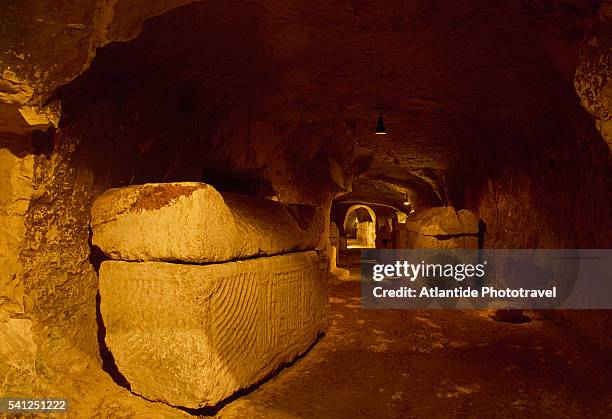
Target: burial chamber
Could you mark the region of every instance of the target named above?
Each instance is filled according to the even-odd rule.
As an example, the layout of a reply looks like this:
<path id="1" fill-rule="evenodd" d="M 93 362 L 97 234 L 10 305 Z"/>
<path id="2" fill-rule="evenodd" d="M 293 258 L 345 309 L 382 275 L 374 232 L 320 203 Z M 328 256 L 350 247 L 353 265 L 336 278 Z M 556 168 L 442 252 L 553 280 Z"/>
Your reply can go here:
<path id="1" fill-rule="evenodd" d="M 0 197 L 1 201 L 0 370 L 2 394 L 71 396 L 86 406 L 94 403 L 96 386 L 112 394 L 114 402 L 129 411 L 174 414 L 167 406 L 129 398 L 126 388 L 172 405 L 197 407 L 216 402 L 260 379 L 307 348 L 321 331 L 326 272 L 330 216 L 339 205 L 367 204 L 400 211 L 408 198 L 417 218 L 434 208 L 451 207 L 472 212 L 487 228 L 481 246 L 496 248 L 610 248 L 611 155 L 610 150 L 610 3 L 593 1 L 524 1 L 240 2 L 171 0 L 123 2 L 86 0 L 78 4 L 37 1 L 12 2 L 1 12 L 3 56 L 0 61 Z M 309 294 L 316 308 L 292 307 L 301 321 L 288 326 L 287 333 L 303 328 L 292 346 L 246 362 L 251 370 L 235 371 L 218 354 L 224 326 L 197 332 L 210 341 L 209 361 L 224 380 L 223 391 L 207 397 L 195 386 L 188 401 L 161 394 L 144 372 L 126 369 L 130 342 L 117 337 L 136 325 L 131 321 L 159 313 L 156 305 L 121 300 L 135 290 L 108 287 L 116 281 L 129 288 L 128 277 L 194 314 L 185 319 L 184 330 L 197 330 L 199 322 L 215 311 L 231 318 L 211 299 L 206 307 L 189 300 L 193 294 L 234 296 L 249 291 L 272 307 L 278 298 L 297 299 Z M 181 210 L 187 191 L 162 194 L 140 207 L 120 194 L 146 184 L 186 184 L 196 195 L 207 190 L 230 207 L 222 215 L 204 204 Z M 587 337 L 593 346 L 611 348 L 609 312 L 567 311 L 546 314 Z M 303 288 L 270 291 L 287 266 Z M 253 277 L 240 292 L 209 279 L 225 276 Z M 379 107 L 384 107 L 387 135 L 372 135 Z M 473 224 L 459 238 L 476 245 Z M 203 225 L 216 231 L 211 242 L 202 239 Z M 106 209 L 117 205 L 127 211 L 117 215 Z M 195 213 L 217 214 L 215 219 L 194 217 Z M 253 316 L 252 331 L 265 318 Z M 135 319 L 121 318 L 128 306 Z M 167 281 L 152 283 L 155 271 Z M 271 326 L 280 337 L 285 324 Z M 163 343 L 162 320 L 155 326 Z M 241 310 L 264 310 L 256 303 Z M 407 226 L 405 243 L 414 242 Z M 263 264 L 278 259 L 283 267 Z M 185 343 L 185 336 L 167 336 Z M 246 354 L 229 354 L 232 361 Z M 145 347 L 134 340 L 132 349 Z"/>

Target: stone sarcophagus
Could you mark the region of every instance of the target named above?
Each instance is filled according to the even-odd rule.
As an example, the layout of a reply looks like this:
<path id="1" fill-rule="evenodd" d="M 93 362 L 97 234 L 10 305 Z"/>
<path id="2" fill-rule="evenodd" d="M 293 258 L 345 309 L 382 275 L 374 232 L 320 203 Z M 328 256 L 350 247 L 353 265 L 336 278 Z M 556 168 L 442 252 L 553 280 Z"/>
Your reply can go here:
<path id="1" fill-rule="evenodd" d="M 113 355 L 118 368 L 130 384 L 132 391 L 148 399 L 191 408 L 215 405 L 239 390 L 257 383 L 307 350 L 326 327 L 327 279 L 317 252 L 307 250 L 290 252 L 279 255 L 267 255 L 259 250 L 258 257 L 217 263 L 176 263 L 161 261 L 167 259 L 173 260 L 181 249 L 177 243 L 150 243 L 146 254 L 154 254 L 161 260 L 151 261 L 108 260 L 102 263 L 99 273 L 101 302 L 100 309 L 106 329 L 106 343 Z M 292 235 L 291 228 L 309 232 L 317 228 L 301 220 L 293 224 L 294 215 L 282 204 L 256 202 L 255 209 L 264 205 L 290 217 L 271 220 L 269 235 L 280 234 L 281 229 Z M 147 234 L 144 229 L 141 237 L 131 239 L 128 253 L 119 240 L 113 240 L 109 255 L 143 255 L 134 243 L 157 239 L 169 233 L 157 230 Z M 290 250 L 315 247 L 308 234 L 303 235 Z M 203 199 L 199 196 L 167 194 L 172 197 L 163 208 L 171 209 L 178 199 Z M 249 216 L 247 201 L 263 201 L 257 198 L 245 197 L 241 201 L 241 216 L 246 224 Z M 154 229 L 153 218 L 158 208 L 136 209 L 146 215 L 148 228 Z M 92 220 L 94 240 L 105 251 L 106 233 L 96 239 L 98 225 Z M 269 237 L 262 237 L 262 243 L 268 243 L 265 252 L 281 253 Z M 198 245 L 201 251 L 214 255 L 214 248 L 207 245 Z M 176 222 L 191 218 L 182 212 L 191 204 L 183 202 L 179 207 L 184 217 Z M 256 240 L 251 237 L 245 237 L 241 252 Z M 265 224 L 258 224 L 259 234 L 266 236 Z M 106 215 L 112 204 L 107 200 L 103 200 Z M 121 197 L 122 189 L 111 191 L 115 197 Z M 190 227 L 184 223 L 177 229 L 187 231 Z M 206 230 L 191 234 L 199 234 L 205 241 Z M 209 206 L 208 211 L 225 210 Z M 165 220 L 160 228 L 169 228 Z M 231 254 L 229 246 L 222 251 Z M 171 189 L 179 184 L 167 184 Z"/>
<path id="2" fill-rule="evenodd" d="M 318 245 L 326 223 L 321 214 L 311 206 L 301 205 L 288 206 L 271 200 L 231 193 L 221 193 L 209 185 L 197 182 L 183 182 L 181 183 L 147 184 L 109 190 L 95 200 L 91 212 L 92 242 L 112 259 L 135 261 L 153 260 L 204 263 L 273 255 L 312 249 Z"/>
<path id="3" fill-rule="evenodd" d="M 149 399 L 192 408 L 215 404 L 237 391 L 260 381 L 280 366 L 293 360 L 311 345 L 325 326 L 326 288 L 315 251 L 210 265 L 196 265 L 149 262 L 138 263 L 118 261 L 103 262 L 100 272 L 101 311 L 107 330 L 106 342 L 113 354 L 118 368 L 129 382 L 133 391 Z"/>
<path id="4" fill-rule="evenodd" d="M 409 215 L 404 223 L 398 223 L 395 230 L 397 247 L 410 249 L 415 248 L 477 248 L 479 230 L 478 219 L 474 213 L 464 209 L 457 211 L 452 207 L 435 207 L 420 211 Z"/>

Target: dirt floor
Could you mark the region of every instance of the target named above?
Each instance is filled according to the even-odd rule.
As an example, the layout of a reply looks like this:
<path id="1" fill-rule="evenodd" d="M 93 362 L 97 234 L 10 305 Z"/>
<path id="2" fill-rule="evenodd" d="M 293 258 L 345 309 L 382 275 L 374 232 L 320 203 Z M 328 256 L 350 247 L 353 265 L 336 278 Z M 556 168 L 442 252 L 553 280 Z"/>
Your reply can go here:
<path id="1" fill-rule="evenodd" d="M 334 284 L 331 290 L 331 324 L 328 333 L 302 358 L 250 393 L 230 403 L 216 414 L 220 417 L 314 417 L 318 418 L 479 417 L 612 417 L 612 359 L 597 351 L 584 339 L 547 320 L 539 319 L 537 313 L 530 313 L 532 322 L 520 324 L 493 322 L 485 311 L 442 311 L 367 310 L 361 309 L 357 264 L 351 263 L 351 280 Z"/>

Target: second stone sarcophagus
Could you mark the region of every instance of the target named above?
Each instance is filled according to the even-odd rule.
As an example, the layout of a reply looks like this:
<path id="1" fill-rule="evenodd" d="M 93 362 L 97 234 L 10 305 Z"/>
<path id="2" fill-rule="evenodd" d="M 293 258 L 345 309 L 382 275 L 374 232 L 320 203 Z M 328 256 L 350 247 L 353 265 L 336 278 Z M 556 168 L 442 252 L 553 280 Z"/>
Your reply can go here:
<path id="1" fill-rule="evenodd" d="M 250 259 L 207 264 L 109 260 L 102 263 L 99 273 L 100 279 L 101 313 L 106 329 L 106 343 L 113 355 L 118 368 L 130 384 L 132 391 L 148 399 L 191 408 L 215 405 L 239 390 L 253 385 L 307 350 L 326 327 L 327 281 L 323 267 L 315 251 L 306 250 L 271 256 L 263 255 Z M 311 242 L 296 247 L 313 247 L 312 231 L 318 227 L 304 224 L 293 226 L 286 217 L 271 227 L 272 234 L 279 234 L 279 228 L 304 228 Z M 256 204 L 284 212 L 288 209 L 281 204 L 272 201 Z M 147 223 L 151 224 L 160 208 L 147 209 L 139 208 L 138 212 L 147 211 Z M 241 202 L 241 216 L 248 217 L 248 200 L 260 199 L 245 197 Z M 163 245 L 150 244 L 148 248 L 164 259 Z M 171 216 L 174 201 L 170 200 L 164 207 L 165 217 Z M 169 195 L 177 199 L 204 199 L 200 197 Z M 122 246 L 116 239 L 113 243 L 113 252 Z M 112 206 L 107 199 L 103 201 L 107 212 Z M 94 241 L 96 236 L 96 220 L 92 220 Z M 178 207 L 183 211 L 190 203 L 182 202 Z M 158 237 L 167 233 L 157 231 L 149 237 Z M 115 197 L 122 197 L 121 189 L 112 192 Z M 146 191 L 148 185 L 141 185 L 139 191 Z M 265 234 L 262 223 L 258 229 Z M 130 242 L 143 241 L 146 236 Z M 156 191 L 163 184 L 155 184 Z M 180 226 L 186 232 L 189 226 Z M 167 184 L 172 188 L 180 184 Z"/>

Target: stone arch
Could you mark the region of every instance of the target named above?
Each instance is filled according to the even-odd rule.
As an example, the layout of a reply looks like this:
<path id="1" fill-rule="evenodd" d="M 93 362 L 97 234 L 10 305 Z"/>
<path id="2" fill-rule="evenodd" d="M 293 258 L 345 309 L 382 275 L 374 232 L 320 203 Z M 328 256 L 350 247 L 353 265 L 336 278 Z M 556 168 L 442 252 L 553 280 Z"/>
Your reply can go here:
<path id="1" fill-rule="evenodd" d="M 371 219 L 371 223 L 365 227 L 367 227 L 367 232 L 365 232 L 364 237 L 365 240 L 363 242 L 364 246 L 355 246 L 358 247 L 375 247 L 376 231 L 376 222 L 377 220 L 375 212 L 369 206 L 362 204 L 356 204 L 349 207 L 345 215 L 343 223 L 343 226 L 345 233 L 347 230 L 346 226 L 349 219 L 350 214 L 356 210 L 363 208 L 367 211 Z M 352 247 L 350 243 L 348 247 Z"/>

